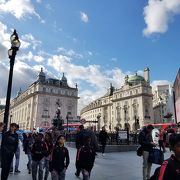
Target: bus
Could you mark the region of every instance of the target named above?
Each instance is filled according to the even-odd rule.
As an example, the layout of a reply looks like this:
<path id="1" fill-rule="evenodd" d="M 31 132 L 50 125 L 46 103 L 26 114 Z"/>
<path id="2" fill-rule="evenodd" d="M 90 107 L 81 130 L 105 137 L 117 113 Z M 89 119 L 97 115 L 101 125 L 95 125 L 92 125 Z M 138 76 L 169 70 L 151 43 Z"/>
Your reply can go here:
<path id="1" fill-rule="evenodd" d="M 162 129 L 166 131 L 169 130 L 174 130 L 176 133 L 177 129 L 177 125 L 173 123 L 162 123 L 158 124 L 151 124 L 154 128 L 158 129 Z M 150 124 L 146 124 L 146 125 L 143 126 L 145 127 L 149 125 Z"/>
<path id="2" fill-rule="evenodd" d="M 63 124 L 64 130 L 67 131 L 68 130 L 70 132 L 75 132 L 79 130 L 79 125 L 80 127 L 81 123 L 70 123 L 67 125 L 68 124 Z"/>

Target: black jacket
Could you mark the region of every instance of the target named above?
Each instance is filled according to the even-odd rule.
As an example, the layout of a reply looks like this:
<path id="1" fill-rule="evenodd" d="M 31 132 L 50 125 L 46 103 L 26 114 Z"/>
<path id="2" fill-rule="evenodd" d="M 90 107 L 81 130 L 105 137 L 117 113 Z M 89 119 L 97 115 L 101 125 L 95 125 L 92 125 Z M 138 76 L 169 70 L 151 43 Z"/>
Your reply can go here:
<path id="1" fill-rule="evenodd" d="M 109 139 L 109 137 L 106 131 L 102 130 L 101 132 L 100 130 L 99 136 L 99 140 L 101 144 L 106 144 L 108 139 Z"/>
<path id="2" fill-rule="evenodd" d="M 32 153 L 31 152 L 31 151 L 34 141 L 32 136 L 27 137 L 24 141 L 24 149 L 23 149 L 25 153 L 26 154 Z"/>
<path id="3" fill-rule="evenodd" d="M 95 154 L 96 154 L 93 147 L 89 146 L 82 146 L 78 151 L 77 157 L 77 161 L 79 161 L 79 166 L 83 169 L 88 170 L 86 171 L 91 171 L 91 170 L 93 167 L 95 159 Z"/>
<path id="4" fill-rule="evenodd" d="M 18 134 L 16 133 L 13 134 L 9 131 L 5 132 L 2 136 L 2 140 L 1 149 L 2 154 L 11 154 L 11 155 L 15 153 L 18 147 L 19 140 L 18 138 Z"/>
<path id="5" fill-rule="evenodd" d="M 176 180 L 180 180 L 180 161 L 176 159 L 176 158 L 173 154 L 169 159 L 164 161 L 160 169 L 159 173 L 158 180 L 171 180 L 169 179 Z"/>
<path id="6" fill-rule="evenodd" d="M 50 171 L 54 170 L 58 172 L 59 174 L 64 168 L 68 168 L 70 162 L 69 153 L 68 149 L 67 148 L 63 146 L 63 147 L 58 146 L 60 145 L 55 145 L 52 152 L 51 156 L 52 156 L 50 160 Z"/>
<path id="7" fill-rule="evenodd" d="M 42 160 L 43 156 L 44 158 L 47 153 L 47 151 L 46 144 L 42 141 L 35 141 L 35 142 L 32 147 L 31 154 L 32 152 L 32 160 L 34 161 L 38 161 Z"/>
<path id="8" fill-rule="evenodd" d="M 98 145 L 97 138 L 93 131 L 85 129 L 82 130 L 76 134 L 76 147 L 77 149 L 81 148 L 84 144 L 85 137 L 91 137 L 91 144 L 95 150 L 98 150 Z"/>
<path id="9" fill-rule="evenodd" d="M 138 141 L 139 139 L 139 143 L 142 147 L 143 152 L 144 151 L 149 151 L 147 152 L 151 151 L 154 146 L 154 145 L 150 143 L 153 142 L 151 133 L 148 133 L 147 129 L 146 131 L 146 128 L 142 130 L 139 134 Z"/>

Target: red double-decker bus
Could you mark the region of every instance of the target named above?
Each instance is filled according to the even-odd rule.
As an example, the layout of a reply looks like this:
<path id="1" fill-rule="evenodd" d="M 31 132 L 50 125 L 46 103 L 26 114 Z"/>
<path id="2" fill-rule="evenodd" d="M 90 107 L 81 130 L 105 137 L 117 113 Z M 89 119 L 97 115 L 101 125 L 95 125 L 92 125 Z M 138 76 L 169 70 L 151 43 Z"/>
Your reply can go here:
<path id="1" fill-rule="evenodd" d="M 81 123 L 71 123 L 69 124 L 63 124 L 64 129 L 65 131 L 68 130 L 70 132 L 74 132 L 79 130 L 79 125 L 80 127 Z"/>
<path id="2" fill-rule="evenodd" d="M 176 133 L 177 129 L 177 125 L 173 123 L 162 123 L 158 124 L 150 124 L 153 125 L 154 128 L 158 129 L 162 129 L 166 131 L 167 130 L 173 129 Z M 148 124 L 144 125 L 146 126 L 150 125 Z"/>

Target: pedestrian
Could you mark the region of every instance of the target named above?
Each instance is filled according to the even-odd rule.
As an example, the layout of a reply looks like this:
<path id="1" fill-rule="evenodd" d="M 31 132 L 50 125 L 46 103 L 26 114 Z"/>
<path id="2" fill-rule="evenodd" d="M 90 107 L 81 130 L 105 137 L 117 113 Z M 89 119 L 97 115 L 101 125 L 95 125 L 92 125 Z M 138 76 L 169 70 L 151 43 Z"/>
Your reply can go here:
<path id="1" fill-rule="evenodd" d="M 50 165 L 49 170 L 50 168 L 52 180 L 65 180 L 65 176 L 67 168 L 68 168 L 70 162 L 69 153 L 68 149 L 64 146 L 65 139 L 64 135 L 60 135 L 57 139 L 57 141 L 53 149 L 50 160 Z"/>
<path id="2" fill-rule="evenodd" d="M 32 132 L 28 132 L 27 134 L 26 132 L 26 138 L 24 142 L 24 149 L 23 149 L 28 158 L 27 169 L 28 169 L 28 173 L 31 174 L 32 170 L 32 153 L 31 152 L 34 141 L 34 140 L 32 136 Z"/>
<path id="3" fill-rule="evenodd" d="M 2 139 L 2 135 L 4 127 L 4 123 L 2 122 L 0 122 L 0 169 L 1 167 L 1 147 Z"/>
<path id="4" fill-rule="evenodd" d="M 162 127 L 159 131 L 159 141 L 158 141 L 160 149 L 161 150 L 165 153 L 166 151 L 165 146 L 165 142 L 164 139 L 165 141 L 164 135 L 165 137 L 165 132 L 163 128 Z"/>
<path id="5" fill-rule="evenodd" d="M 1 151 L 2 159 L 2 165 L 1 176 L 1 180 L 7 180 L 8 178 L 9 173 L 11 165 L 12 160 L 15 152 L 17 151 L 18 145 L 18 134 L 16 133 L 17 125 L 16 123 L 11 123 L 10 126 L 10 130 L 6 132 L 2 135 Z"/>
<path id="6" fill-rule="evenodd" d="M 35 140 L 35 141 L 32 147 L 31 154 L 32 152 L 32 178 L 33 180 L 37 180 L 37 171 L 38 173 L 38 180 L 43 180 L 43 166 L 45 154 L 47 154 L 47 149 L 45 144 L 42 139 L 43 135 L 39 133 L 35 135 L 34 134 Z"/>
<path id="7" fill-rule="evenodd" d="M 102 129 L 99 134 L 99 140 L 102 146 L 102 155 L 104 156 L 106 144 L 107 144 L 107 140 L 109 139 L 108 133 L 106 131 L 105 127 L 102 127 Z"/>
<path id="8" fill-rule="evenodd" d="M 47 150 L 47 154 L 45 156 L 44 161 L 44 165 L 45 173 L 44 180 L 47 180 L 48 179 L 49 171 L 49 165 L 50 155 L 52 151 L 53 147 L 53 141 L 51 133 L 47 132 L 45 133 L 45 137 L 44 141 L 46 145 Z"/>
<path id="9" fill-rule="evenodd" d="M 152 149 L 152 148 L 156 146 L 152 139 L 152 130 L 155 128 L 151 125 L 146 126 L 148 127 L 144 127 L 142 131 L 140 131 L 138 139 L 139 139 L 139 144 L 140 144 L 142 148 L 143 162 L 143 180 L 146 180 L 150 179 L 150 175 L 152 163 L 148 163 L 149 153 Z"/>
<path id="10" fill-rule="evenodd" d="M 20 173 L 21 171 L 19 169 L 20 153 L 20 141 L 23 145 L 23 136 L 21 131 L 19 131 L 19 125 L 17 125 L 17 129 L 16 132 L 18 135 L 18 137 L 19 141 L 17 142 L 19 142 L 18 145 L 17 151 L 15 153 L 15 171 L 13 172 L 17 173 Z M 13 171 L 13 159 L 12 161 L 10 171 L 11 174 Z"/>
<path id="11" fill-rule="evenodd" d="M 175 180 L 179 180 L 180 178 L 180 134 L 172 134 L 169 139 L 169 143 L 171 147 L 171 148 L 174 153 L 169 159 L 165 160 L 161 166 L 156 169 L 154 175 L 149 179 L 152 180 L 171 180 L 169 179 Z"/>
<path id="12" fill-rule="evenodd" d="M 91 137 L 86 136 L 84 140 L 84 144 L 78 151 L 77 161 L 79 161 L 79 165 L 81 169 L 83 176 L 83 180 L 88 180 L 90 179 L 90 175 L 93 167 L 94 165 L 95 157 L 96 153 L 92 145 L 91 144 Z"/>
<path id="13" fill-rule="evenodd" d="M 76 147 L 77 151 L 76 158 L 76 164 L 75 162 L 76 167 L 76 171 L 75 173 L 76 177 L 79 177 L 80 175 L 81 170 L 78 163 L 80 161 L 77 161 L 77 157 L 78 151 L 84 144 L 84 138 L 88 136 L 91 137 L 91 144 L 95 150 L 96 152 L 98 149 L 98 145 L 97 138 L 93 131 L 89 129 L 84 129 L 84 126 L 82 125 L 79 126 L 79 131 L 76 135 Z"/>

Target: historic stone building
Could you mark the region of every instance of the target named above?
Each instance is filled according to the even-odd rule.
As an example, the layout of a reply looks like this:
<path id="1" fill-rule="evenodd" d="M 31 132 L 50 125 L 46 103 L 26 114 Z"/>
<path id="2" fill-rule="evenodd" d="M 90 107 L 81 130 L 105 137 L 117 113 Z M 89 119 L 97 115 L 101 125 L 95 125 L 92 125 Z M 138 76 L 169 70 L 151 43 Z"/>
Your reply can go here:
<path id="1" fill-rule="evenodd" d="M 125 77 L 125 83 L 120 89 L 116 89 L 111 85 L 108 93 L 102 97 L 92 102 L 81 110 L 81 119 L 83 118 L 89 122 L 84 125 L 86 126 L 93 126 L 99 130 L 102 126 L 106 126 L 107 131 L 115 131 L 115 128 L 125 129 L 129 128 L 129 130 L 134 131 L 146 124 L 153 123 L 154 121 L 152 101 L 152 88 L 150 85 L 150 81 L 149 68 L 144 69 L 144 78 L 136 73 L 135 75 Z M 97 123 L 93 123 L 97 121 Z"/>
<path id="2" fill-rule="evenodd" d="M 173 123 L 174 121 L 174 113 L 173 96 L 173 92 L 172 85 L 157 85 L 154 90 L 153 95 L 153 104 L 154 118 L 154 122 L 157 123 Z"/>
<path id="3" fill-rule="evenodd" d="M 20 90 L 15 98 L 11 101 L 11 105 L 9 113 L 10 117 L 9 118 L 11 122 L 15 122 L 19 124 L 21 129 L 31 129 L 39 127 L 48 127 L 52 126 L 52 120 L 56 114 L 57 110 L 59 106 L 61 114 L 60 115 L 66 124 L 66 118 L 68 113 L 68 118 L 70 121 L 77 120 L 77 111 L 78 95 L 78 91 L 77 84 L 75 88 L 73 88 L 68 86 L 67 80 L 63 73 L 62 80 L 49 78 L 47 80 L 45 74 L 42 68 L 38 76 L 37 81 L 30 85 L 27 90 L 23 92 Z M 3 114 L 1 111 L 1 120 Z"/>

